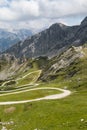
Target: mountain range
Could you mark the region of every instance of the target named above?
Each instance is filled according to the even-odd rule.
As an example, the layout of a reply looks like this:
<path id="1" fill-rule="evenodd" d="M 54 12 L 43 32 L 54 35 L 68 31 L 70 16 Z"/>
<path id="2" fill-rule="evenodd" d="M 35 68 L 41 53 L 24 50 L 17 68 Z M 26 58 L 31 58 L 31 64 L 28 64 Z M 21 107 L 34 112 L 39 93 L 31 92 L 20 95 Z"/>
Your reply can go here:
<path id="1" fill-rule="evenodd" d="M 13 30 L 10 35 L 8 32 L 3 38 L 7 37 L 6 42 L 3 42 L 5 47 L 8 44 L 9 40 L 11 44 L 9 44 L 10 47 L 0 54 L 0 125 L 0 129 L 7 130 L 7 129 L 12 130 L 81 130 L 87 130 L 87 71 L 87 16 L 81 23 L 80 25 L 72 26 L 67 26 L 61 23 L 56 23 L 51 26 L 47 29 L 41 32 L 31 36 L 28 36 L 25 40 L 25 35 L 20 34 L 20 31 Z M 20 39 L 24 40 L 18 40 L 17 44 L 12 45 L 11 38 L 12 36 L 12 40 L 16 38 L 16 35 Z M 2 35 L 0 33 L 0 37 L 3 36 L 3 32 Z M 23 32 L 27 32 L 24 29 Z M 9 35 L 11 36 L 9 39 Z"/>
<path id="2" fill-rule="evenodd" d="M 85 57 L 86 53 L 87 52 L 83 50 L 86 50 L 87 46 L 83 46 L 86 44 L 87 44 L 87 33 L 86 35 L 87 29 L 87 16 L 81 23 L 80 25 L 76 26 L 67 26 L 61 23 L 56 23 L 51 26 L 47 29 L 39 33 L 27 38 L 24 40 L 19 42 L 8 49 L 3 53 L 0 56 L 0 78 L 2 79 L 4 78 L 5 79 L 9 77 L 18 73 L 20 73 L 20 71 L 21 69 L 21 73 L 27 70 L 33 66 L 33 63 L 38 64 L 39 68 L 44 70 L 41 79 L 43 80 L 48 79 L 50 73 L 51 75 L 54 74 L 59 73 L 59 71 L 65 68 L 69 67 L 77 61 L 77 59 L 80 59 L 81 57 Z M 75 73 L 73 72 L 70 74 L 72 75 Z M 85 59 L 85 64 L 86 62 L 86 57 Z M 23 67 L 22 68 L 22 69 L 19 68 Z"/>
<path id="3" fill-rule="evenodd" d="M 13 55 L 18 58 L 22 57 L 26 57 L 30 58 L 35 57 L 33 58 L 40 56 L 45 56 L 52 57 L 56 55 L 61 54 L 59 53 L 65 50 L 70 46 L 73 45 L 77 46 L 82 44 L 86 42 L 87 40 L 87 16 L 81 23 L 80 25 L 74 26 L 67 26 L 61 23 L 56 23 L 51 26 L 47 29 L 39 33 L 27 38 L 23 41 L 21 41 L 14 45 L 8 49 L 7 49 L 5 53 L 7 53 Z"/>
<path id="4" fill-rule="evenodd" d="M 10 47 L 18 42 L 23 40 L 27 38 L 27 37 L 32 35 L 32 31 L 27 29 L 18 29 L 20 30 L 14 29 L 12 30 L 0 29 L 0 52 L 2 52 L 9 48 Z"/>

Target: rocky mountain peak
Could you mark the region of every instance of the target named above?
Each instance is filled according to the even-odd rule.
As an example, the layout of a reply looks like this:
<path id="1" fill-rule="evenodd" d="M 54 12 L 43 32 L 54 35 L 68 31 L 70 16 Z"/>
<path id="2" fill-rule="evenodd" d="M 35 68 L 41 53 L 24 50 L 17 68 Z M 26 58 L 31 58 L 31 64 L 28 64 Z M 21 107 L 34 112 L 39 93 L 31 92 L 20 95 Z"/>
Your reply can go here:
<path id="1" fill-rule="evenodd" d="M 23 41 L 18 43 L 11 47 L 3 53 L 7 53 L 13 55 L 17 58 L 20 58 L 26 56 L 24 57 L 30 58 L 34 58 L 40 56 L 45 56 L 52 57 L 58 54 L 59 54 L 67 48 L 72 45 L 77 46 L 81 45 L 87 42 L 87 24 L 84 23 L 87 23 L 87 17 L 82 21 L 81 25 L 77 26 L 67 26 L 61 23 L 56 23 L 52 25 L 47 29 L 41 32 L 30 37 L 29 37 Z"/>
<path id="2" fill-rule="evenodd" d="M 63 29 L 67 27 L 67 26 L 61 23 L 54 23 L 56 24 L 52 24 L 50 27 L 50 29 Z"/>
<path id="3" fill-rule="evenodd" d="M 81 25 L 87 24 L 87 17 L 85 17 L 81 23 Z"/>

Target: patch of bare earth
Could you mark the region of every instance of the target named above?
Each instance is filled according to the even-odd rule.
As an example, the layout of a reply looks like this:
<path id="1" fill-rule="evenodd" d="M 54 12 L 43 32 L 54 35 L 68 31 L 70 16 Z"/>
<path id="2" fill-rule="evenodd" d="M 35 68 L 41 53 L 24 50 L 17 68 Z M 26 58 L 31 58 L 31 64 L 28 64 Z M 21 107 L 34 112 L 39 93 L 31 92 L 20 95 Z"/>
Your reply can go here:
<path id="1" fill-rule="evenodd" d="M 8 107 L 10 108 L 5 108 L 4 111 L 7 115 L 8 114 L 13 113 L 16 109 L 16 107 Z"/>

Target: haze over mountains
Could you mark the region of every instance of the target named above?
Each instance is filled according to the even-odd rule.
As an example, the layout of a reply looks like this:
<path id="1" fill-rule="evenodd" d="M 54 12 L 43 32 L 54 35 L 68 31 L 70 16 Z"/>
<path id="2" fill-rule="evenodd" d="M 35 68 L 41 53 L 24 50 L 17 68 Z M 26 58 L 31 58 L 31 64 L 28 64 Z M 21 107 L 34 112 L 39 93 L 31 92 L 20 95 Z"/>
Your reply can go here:
<path id="1" fill-rule="evenodd" d="M 0 52 L 2 52 L 9 48 L 10 47 L 18 42 L 18 41 L 26 39 L 27 37 L 32 35 L 32 31 L 27 29 L 18 29 L 20 30 L 14 29 L 12 30 L 0 29 Z"/>
<path id="2" fill-rule="evenodd" d="M 61 23 L 56 23 L 51 26 L 47 29 L 37 34 L 30 37 L 29 37 L 23 41 L 21 41 L 14 45 L 5 52 L 11 55 L 13 55 L 18 58 L 23 57 L 27 57 L 29 58 L 41 56 L 47 56 L 52 57 L 58 54 L 62 51 L 69 47 L 69 46 L 73 45 L 77 46 L 82 44 L 86 42 L 87 40 L 87 16 L 81 23 L 80 25 L 76 26 L 67 26 Z"/>

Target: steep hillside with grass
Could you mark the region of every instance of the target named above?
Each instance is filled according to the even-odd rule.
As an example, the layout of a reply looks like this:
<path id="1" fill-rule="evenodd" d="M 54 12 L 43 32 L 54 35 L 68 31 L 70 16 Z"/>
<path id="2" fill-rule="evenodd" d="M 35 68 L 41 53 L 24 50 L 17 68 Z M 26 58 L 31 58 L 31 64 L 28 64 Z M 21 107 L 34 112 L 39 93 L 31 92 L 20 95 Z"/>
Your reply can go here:
<path id="1" fill-rule="evenodd" d="M 87 81 L 87 44 L 82 45 L 84 46 L 75 47 L 73 46 L 68 49 L 68 50 L 61 54 L 57 57 L 57 56 L 49 60 L 49 61 L 46 67 L 44 68 L 43 73 L 41 79 L 43 81 L 44 81 L 48 82 L 53 80 L 54 81 L 60 82 L 64 82 L 68 83 L 68 86 L 75 88 L 80 88 L 78 89 L 85 87 L 86 87 Z"/>
<path id="2" fill-rule="evenodd" d="M 1 106 L 0 107 L 0 118 L 1 122 L 0 129 L 4 128 L 7 130 L 13 129 L 14 130 L 81 130 L 87 130 L 87 113 L 86 115 L 87 107 L 87 44 L 83 44 L 85 45 L 77 47 L 72 46 L 67 50 L 59 55 L 54 57 L 50 59 L 46 57 L 39 57 L 35 59 L 26 59 L 28 58 L 17 59 L 13 57 L 10 55 L 3 57 L 0 60 L 0 73 L 1 77 L 3 71 L 4 75 L 9 75 L 4 78 L 1 78 L 0 85 L 0 103 L 6 102 L 7 103 Z M 62 99 L 58 100 L 59 99 L 49 100 L 40 100 L 32 102 L 28 102 L 20 104 L 12 104 L 6 105 L 10 102 L 18 102 L 26 100 L 30 100 L 39 98 L 43 98 L 45 96 L 56 95 L 61 94 L 61 91 L 57 91 L 55 90 L 59 88 L 60 88 L 64 90 L 69 90 L 71 91 L 71 95 Z M 56 89 L 51 89 L 51 88 L 55 88 Z"/>
<path id="3" fill-rule="evenodd" d="M 85 45 L 77 47 L 73 46 L 71 47 L 67 50 L 59 55 L 54 57 L 50 59 L 49 59 L 46 57 L 42 57 L 42 56 L 35 59 L 27 59 L 25 58 L 21 60 L 22 59 L 17 59 L 11 56 L 4 57 L 7 59 L 2 58 L 1 62 L 0 71 L 0 80 L 14 79 L 16 77 L 21 77 L 21 75 L 24 75 L 30 72 L 38 70 L 42 70 L 42 73 L 40 78 L 38 79 L 46 82 L 53 81 L 57 80 L 58 82 L 63 81 L 69 81 L 69 85 L 70 83 L 72 87 L 72 82 L 77 85 L 74 86 L 73 84 L 74 88 L 75 86 L 80 87 L 84 83 L 85 87 L 86 85 L 87 66 L 87 44 L 83 44 Z"/>

